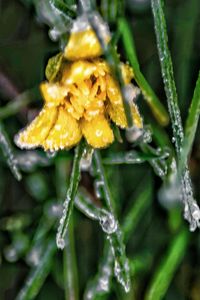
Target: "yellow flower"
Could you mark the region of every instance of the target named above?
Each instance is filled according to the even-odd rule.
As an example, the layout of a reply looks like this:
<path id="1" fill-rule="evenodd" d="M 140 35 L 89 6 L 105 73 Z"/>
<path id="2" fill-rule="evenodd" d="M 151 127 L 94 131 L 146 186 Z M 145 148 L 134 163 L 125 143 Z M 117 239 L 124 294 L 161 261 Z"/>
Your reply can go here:
<path id="1" fill-rule="evenodd" d="M 43 82 L 40 87 L 44 100 L 44 106 L 40 113 L 30 125 L 19 133 L 16 138 L 17 145 L 22 148 L 29 148 L 42 147 L 46 150 L 53 151 L 60 149 L 69 148 L 77 144 L 83 136 L 92 147 L 97 148 L 104 148 L 111 144 L 114 140 L 114 135 L 109 123 L 112 121 L 118 126 L 125 129 L 127 125 L 126 117 L 124 111 L 121 92 L 118 83 L 112 76 L 111 71 L 107 63 L 102 59 L 97 57 L 101 54 L 101 48 L 92 29 L 84 32 L 71 34 L 68 44 L 64 52 L 65 57 L 69 60 L 64 62 L 60 79 L 56 82 Z M 131 107 L 134 125 L 140 129 L 142 126 L 142 120 L 135 104 L 132 102 Z M 121 68 L 123 77 L 126 84 L 129 84 L 133 76 L 131 68 L 128 65 L 121 63 Z"/>

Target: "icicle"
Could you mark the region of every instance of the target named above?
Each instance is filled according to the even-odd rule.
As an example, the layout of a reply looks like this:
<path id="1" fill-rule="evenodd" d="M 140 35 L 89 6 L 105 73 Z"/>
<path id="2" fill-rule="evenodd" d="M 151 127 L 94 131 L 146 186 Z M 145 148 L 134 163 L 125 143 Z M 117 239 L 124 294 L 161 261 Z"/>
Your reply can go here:
<path id="1" fill-rule="evenodd" d="M 182 192 L 184 204 L 184 217 L 190 224 L 190 231 L 196 231 L 194 230 L 198 227 L 200 227 L 200 210 L 198 205 L 195 199 L 194 198 L 192 187 L 192 185 L 188 169 L 186 169 L 184 173 L 184 175 L 182 179 Z"/>
<path id="2" fill-rule="evenodd" d="M 85 148 L 83 155 L 80 162 L 80 167 L 82 171 L 87 171 L 89 170 L 91 166 L 92 160 L 94 149 L 90 147 L 89 148 Z"/>
<path id="3" fill-rule="evenodd" d="M 84 294 L 84 300 L 89 300 L 96 299 L 96 297 L 105 295 L 106 294 L 110 291 L 111 285 L 111 281 L 113 273 L 113 257 L 112 250 L 109 243 L 106 240 L 104 249 L 103 258 L 99 265 L 98 272 L 94 279 L 90 282 Z"/>

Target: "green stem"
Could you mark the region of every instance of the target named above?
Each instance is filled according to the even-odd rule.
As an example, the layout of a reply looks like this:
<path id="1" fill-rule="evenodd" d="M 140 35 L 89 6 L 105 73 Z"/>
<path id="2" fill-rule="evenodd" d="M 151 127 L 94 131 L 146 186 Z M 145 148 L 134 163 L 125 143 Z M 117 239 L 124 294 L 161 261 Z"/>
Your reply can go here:
<path id="1" fill-rule="evenodd" d="M 135 46 L 132 33 L 129 26 L 127 22 L 124 18 L 120 18 L 118 22 L 118 27 L 120 32 L 121 32 L 123 44 L 125 49 L 126 55 L 133 69 L 134 73 L 134 78 L 141 90 L 144 96 L 144 98 L 151 109 L 154 115 L 157 120 L 161 125 L 165 126 L 167 125 L 169 121 L 169 117 L 167 112 L 165 108 L 156 95 L 144 77 L 140 70 L 140 68 L 135 48 Z"/>
<path id="2" fill-rule="evenodd" d="M 130 278 L 128 261 L 126 256 L 125 249 L 123 234 L 120 227 L 119 223 L 114 215 L 114 202 L 110 191 L 102 161 L 99 151 L 96 150 L 94 153 L 94 169 L 96 177 L 96 183 L 100 184 L 101 188 L 101 196 L 104 200 L 107 207 L 111 213 L 110 225 L 109 222 L 104 230 L 108 232 L 107 237 L 110 243 L 113 254 L 115 260 L 114 273 L 118 281 L 123 287 L 126 292 L 128 292 L 130 288 Z"/>
<path id="3" fill-rule="evenodd" d="M 165 256 L 164 255 L 163 260 L 156 271 L 145 297 L 145 300 L 158 300 L 163 299 L 176 271 L 182 260 L 186 252 L 189 242 L 189 235 L 187 231 L 183 230 L 173 239 L 173 240 L 169 249 Z"/>
<path id="4" fill-rule="evenodd" d="M 53 239 L 49 240 L 49 241 L 38 266 L 32 270 L 27 279 L 25 285 L 19 293 L 16 299 L 17 300 L 28 300 L 35 299 L 35 298 L 38 294 L 44 282 L 50 271 L 52 265 L 53 259 L 53 257 L 56 251 L 56 246 L 55 241 L 56 240 Z"/>
<path id="5" fill-rule="evenodd" d="M 0 109 L 0 120 L 2 120 L 16 114 L 17 113 L 23 108 L 25 107 L 34 100 L 36 96 L 39 96 L 38 88 L 34 88 L 29 91 L 27 91 L 19 95 L 8 104 Z"/>
<path id="6" fill-rule="evenodd" d="M 76 258 L 76 254 L 74 240 L 74 231 L 73 220 L 71 220 L 68 229 L 65 241 L 66 241 L 66 246 L 63 253 L 64 257 L 64 279 L 65 299 L 68 300 L 78 300 L 79 298 L 78 293 L 79 295 L 78 288 L 78 276 Z"/>
<path id="7" fill-rule="evenodd" d="M 164 83 L 165 91 L 167 98 L 168 108 L 171 120 L 172 126 L 175 145 L 176 151 L 179 155 L 183 140 L 184 133 L 183 135 L 183 130 L 180 112 L 178 104 L 178 100 L 177 95 L 175 83 L 174 79 L 173 68 L 171 57 L 168 47 L 168 40 L 166 28 L 166 24 L 163 10 L 161 0 L 151 0 L 154 19 L 156 36 L 160 62 L 163 79 Z"/>
<path id="8" fill-rule="evenodd" d="M 56 239 L 58 248 L 59 248 L 63 249 L 65 245 L 65 235 L 67 231 L 68 226 L 71 214 L 73 209 L 75 198 L 77 192 L 78 186 L 80 179 L 80 163 L 84 150 L 84 143 L 85 142 L 81 141 L 75 150 L 75 155 L 73 163 L 72 172 L 70 179 L 67 195 L 66 199 L 63 205 L 63 214 L 60 220 L 60 224 L 58 228 L 57 235 Z"/>
<path id="9" fill-rule="evenodd" d="M 181 159 L 180 164 L 182 169 L 187 163 L 188 157 L 192 148 L 199 119 L 200 111 L 200 71 L 194 92 L 194 93 L 190 107 L 188 116 L 186 121 L 185 132 L 185 136 L 181 153 Z"/>
<path id="10" fill-rule="evenodd" d="M 173 71 L 173 67 L 170 52 L 168 46 L 168 39 L 166 27 L 166 23 L 161 0 L 151 0 L 153 14 L 154 18 L 155 30 L 158 50 L 165 90 L 167 98 L 168 108 L 171 120 L 173 133 L 173 140 L 175 143 L 175 148 L 177 156 L 179 162 L 184 138 L 184 134 L 182 124 L 181 116 L 178 104 L 178 100 L 175 83 Z M 182 195 L 182 200 L 184 204 L 184 216 L 186 220 L 190 223 L 190 228 L 193 232 L 199 225 L 200 215 L 200 210 L 193 196 L 192 186 L 187 164 L 183 167 L 183 171 L 180 175 Z"/>
<path id="11" fill-rule="evenodd" d="M 8 165 L 9 166 L 11 171 L 17 180 L 21 180 L 22 176 L 18 168 L 18 166 L 16 162 L 16 159 L 13 153 L 13 151 L 11 147 L 11 143 L 10 142 L 7 134 L 2 123 L 0 121 L 0 149 L 1 149 L 6 160 Z"/>

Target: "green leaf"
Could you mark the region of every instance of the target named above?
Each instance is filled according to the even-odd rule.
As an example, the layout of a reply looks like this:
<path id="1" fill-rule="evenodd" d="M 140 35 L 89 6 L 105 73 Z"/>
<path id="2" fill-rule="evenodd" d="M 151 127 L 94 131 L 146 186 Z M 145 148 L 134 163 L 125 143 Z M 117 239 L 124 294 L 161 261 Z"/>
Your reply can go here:
<path id="1" fill-rule="evenodd" d="M 63 214 L 60 220 L 60 223 L 58 228 L 57 235 L 56 239 L 58 248 L 59 248 L 63 249 L 65 245 L 65 236 L 69 222 L 70 217 L 73 209 L 75 198 L 77 191 L 80 179 L 80 163 L 84 150 L 84 143 L 85 142 L 81 141 L 75 150 L 75 154 L 73 164 L 72 173 L 70 179 L 66 200 L 64 201 L 63 208 Z"/>
<path id="2" fill-rule="evenodd" d="M 48 81 L 51 82 L 58 81 L 60 78 L 59 74 L 60 75 L 63 63 L 63 53 L 61 52 L 54 56 L 49 59 L 45 70 L 45 74 Z"/>
<path id="3" fill-rule="evenodd" d="M 21 180 L 21 174 L 19 170 L 17 165 L 15 155 L 14 157 L 13 151 L 11 147 L 11 143 L 10 142 L 7 134 L 2 123 L 0 121 L 0 149 L 1 149 L 9 167 L 11 171 L 17 180 Z"/>
<path id="4" fill-rule="evenodd" d="M 173 240 L 169 249 L 163 258 L 162 263 L 159 265 L 151 282 L 145 297 L 145 300 L 158 300 L 163 299 L 164 295 L 165 295 L 168 288 L 186 252 L 189 241 L 189 234 L 186 230 L 182 230 L 177 236 L 175 236 Z"/>
<path id="5" fill-rule="evenodd" d="M 17 296 L 16 300 L 28 300 L 35 299 L 35 298 L 38 294 L 40 290 L 40 289 L 49 273 L 52 265 L 53 259 L 53 257 L 56 251 L 56 246 L 54 238 L 50 240 L 49 240 L 47 244 L 46 248 L 40 261 L 37 267 L 34 268 L 29 274 L 24 286 Z"/>
<path id="6" fill-rule="evenodd" d="M 200 72 L 198 78 L 194 92 L 188 115 L 186 122 L 185 131 L 185 135 L 183 144 L 181 152 L 180 166 L 181 168 L 187 164 L 188 157 L 191 151 L 195 136 L 199 119 L 200 111 Z"/>
<path id="7" fill-rule="evenodd" d="M 153 16 L 154 16 L 155 34 L 156 32 L 157 45 L 161 67 L 162 74 L 168 106 L 168 108 L 171 120 L 173 135 L 173 140 L 175 144 L 175 148 L 178 160 L 180 160 L 181 151 L 183 143 L 184 135 L 180 111 L 178 104 L 178 100 L 175 83 L 173 71 L 173 67 L 170 52 L 168 46 L 168 39 L 166 27 L 166 23 L 161 0 L 151 0 Z M 187 164 L 183 167 L 183 171 L 180 175 L 181 186 L 182 192 L 182 199 L 184 206 L 184 216 L 186 220 L 190 223 L 190 230 L 193 231 L 199 226 L 200 210 L 193 195 L 191 180 Z"/>
<path id="8" fill-rule="evenodd" d="M 118 22 L 118 27 L 120 32 L 121 32 L 123 44 L 125 49 L 126 55 L 133 69 L 134 74 L 134 78 L 141 90 L 144 96 L 144 98 L 151 109 L 154 115 L 160 124 L 165 126 L 167 125 L 169 121 L 169 117 L 167 112 L 165 108 L 156 95 L 144 77 L 140 70 L 139 64 L 136 52 L 132 33 L 127 22 L 124 18 L 120 18 Z"/>

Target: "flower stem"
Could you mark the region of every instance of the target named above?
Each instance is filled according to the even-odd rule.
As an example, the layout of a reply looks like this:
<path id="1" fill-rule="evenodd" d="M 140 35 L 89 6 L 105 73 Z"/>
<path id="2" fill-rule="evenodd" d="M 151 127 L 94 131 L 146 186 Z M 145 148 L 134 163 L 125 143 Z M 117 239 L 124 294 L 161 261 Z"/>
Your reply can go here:
<path id="1" fill-rule="evenodd" d="M 73 163 L 72 172 L 70 179 L 66 200 L 64 201 L 63 208 L 63 212 L 62 216 L 60 220 L 60 224 L 58 228 L 57 235 L 56 239 L 58 248 L 59 248 L 63 249 L 65 245 L 65 235 L 67 231 L 68 226 L 70 217 L 73 209 L 75 198 L 77 192 L 78 186 L 80 179 L 80 163 L 84 150 L 84 143 L 85 142 L 81 141 L 75 150 L 75 155 Z"/>

